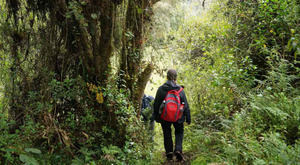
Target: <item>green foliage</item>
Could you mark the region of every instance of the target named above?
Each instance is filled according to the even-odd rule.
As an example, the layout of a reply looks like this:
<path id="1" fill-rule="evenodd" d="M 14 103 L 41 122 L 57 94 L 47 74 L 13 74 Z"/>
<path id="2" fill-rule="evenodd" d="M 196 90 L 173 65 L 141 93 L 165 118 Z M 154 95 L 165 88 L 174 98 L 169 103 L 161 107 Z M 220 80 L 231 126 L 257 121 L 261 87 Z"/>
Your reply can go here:
<path id="1" fill-rule="evenodd" d="M 182 67 L 178 68 L 179 72 L 179 84 L 183 84 L 187 88 L 189 101 L 193 103 L 192 106 L 196 120 L 195 122 L 200 126 L 209 125 L 220 128 L 220 123 L 222 119 L 229 119 L 234 112 L 238 111 L 242 105 L 242 101 L 241 99 L 247 90 L 253 83 L 254 78 L 249 73 L 253 71 L 256 67 L 251 64 L 251 60 L 247 56 L 242 60 L 238 60 L 235 58 L 234 51 L 229 43 L 227 38 L 231 36 L 230 31 L 233 27 L 228 21 L 228 18 L 224 17 L 221 13 L 217 14 L 210 11 L 198 17 L 194 17 L 189 20 L 186 20 L 182 26 L 178 30 L 173 32 L 177 42 L 178 47 L 175 48 L 178 59 L 182 59 L 184 60 L 179 62 Z M 218 10 L 219 6 L 215 6 L 214 10 Z M 240 65 L 246 66 L 241 68 Z"/>
<path id="2" fill-rule="evenodd" d="M 94 109 L 90 109 L 89 104 L 95 104 L 102 105 L 97 102 L 96 93 L 91 92 L 82 79 L 78 78 L 67 78 L 63 81 L 59 81 L 52 79 L 48 85 L 48 89 L 50 92 L 46 95 L 41 95 L 36 91 L 31 91 L 29 95 L 27 108 L 31 110 L 26 113 L 26 120 L 24 125 L 14 133 L 9 133 L 10 124 L 2 113 L 0 117 L 0 130 L 4 133 L 0 135 L 0 158 L 1 164 L 19 163 L 30 164 L 54 164 L 63 162 L 69 164 L 96 164 L 105 162 L 108 164 L 132 164 L 149 162 L 151 151 L 151 144 L 149 135 L 143 123 L 137 118 L 132 106 L 128 99 L 128 94 L 124 89 L 119 89 L 113 84 L 108 85 L 106 89 L 102 89 L 103 94 L 107 101 L 107 105 L 111 108 L 110 113 L 100 112 Z M 116 118 L 117 123 L 111 123 L 106 116 L 108 116 Z M 124 147 L 120 147 L 122 141 L 125 141 Z M 43 101 L 46 96 L 50 96 L 50 99 Z M 40 119 L 42 122 L 37 123 L 34 119 Z M 42 116 L 42 118 L 37 117 Z"/>
<path id="3" fill-rule="evenodd" d="M 223 135 L 225 137 L 222 143 L 226 145 L 223 151 L 227 161 L 232 162 L 235 164 L 241 164 L 245 162 L 252 164 L 295 164 L 299 159 L 299 142 L 295 141 L 299 138 L 299 93 L 299 89 L 291 87 L 291 84 L 293 75 L 288 75 L 286 68 L 288 62 L 285 61 L 278 64 L 273 63 L 276 69 L 270 71 L 265 82 L 261 83 L 262 86 L 260 90 L 254 89 L 255 93 L 249 95 L 249 100 L 245 100 L 249 106 L 245 106 L 243 111 L 234 115 L 233 122 L 229 121 L 222 124 L 226 128 Z"/>
<path id="4" fill-rule="evenodd" d="M 100 164 L 104 162 L 108 164 L 134 164 L 149 161 L 151 146 L 148 133 L 142 121 L 138 118 L 128 91 L 116 85 L 116 80 L 105 78 L 108 82 L 99 82 L 101 71 L 95 72 L 96 68 L 110 68 L 109 57 L 115 53 L 111 46 L 111 39 L 103 36 L 109 34 L 116 22 L 121 28 L 122 33 L 125 22 L 120 23 L 116 21 L 109 25 L 114 19 L 106 16 L 110 12 L 112 17 L 126 13 L 127 4 L 119 8 L 120 13 L 113 11 L 118 7 L 110 1 L 81 2 L 73 1 L 58 3 L 50 1 L 4 1 L 0 0 L 0 112 L 0 164 Z M 95 56 L 96 60 L 91 56 L 88 63 L 84 63 L 88 53 Z M 104 62 L 103 56 L 107 56 L 108 63 Z M 111 5 L 107 12 L 102 12 L 109 7 L 105 5 Z M 109 48 L 104 48 L 103 43 L 107 44 Z M 82 46 L 84 37 L 86 46 Z M 92 69 L 86 67 L 92 65 Z M 103 76 L 109 76 L 109 72 Z M 90 89 L 90 85 L 96 88 Z M 96 61 L 101 62 L 94 65 Z M 7 12 L 13 10 L 17 12 Z"/>
<path id="5" fill-rule="evenodd" d="M 254 1 L 226 0 L 209 5 L 209 10 L 199 10 L 201 4 L 194 2 L 188 6 L 184 1 L 172 5 L 172 1 L 164 1 L 156 8 L 155 23 L 149 26 L 156 27 L 149 39 L 145 54 L 154 54 L 144 59 L 156 63 L 157 71 L 160 75 L 165 68 L 172 66 L 179 71 L 178 83 L 185 86 L 192 113 L 192 125 L 185 128 L 184 151 L 190 154 L 192 164 L 218 163 L 223 164 L 299 164 L 300 147 L 299 60 L 300 53 L 299 4 L 298 0 L 276 0 Z M 84 60 L 78 57 L 81 37 L 86 38 L 87 48 L 94 47 L 99 44 L 100 33 L 108 29 L 98 29 L 94 26 L 105 26 L 106 23 L 101 22 L 102 12 L 94 11 L 86 13 L 89 1 L 71 1 L 64 6 L 49 4 L 45 6 L 34 1 L 21 1 L 20 11 L 8 16 L 8 10 L 4 1 L 0 1 L 0 148 L 0 164 L 72 164 L 76 165 L 91 164 L 148 164 L 152 160 L 153 165 L 163 163 L 162 137 L 158 138 L 154 146 L 151 140 L 152 133 L 148 131 L 147 125 L 138 118 L 131 99 L 130 93 L 117 85 L 117 78 L 107 78 L 108 84 L 104 86 L 90 75 L 94 68 L 82 68 Z M 47 14 L 42 19 L 32 11 L 25 12 L 30 9 L 47 13 L 48 9 L 58 11 L 62 7 L 62 12 Z M 131 40 L 135 34 L 118 25 L 120 34 L 124 30 L 124 36 Z M 15 116 L 8 110 L 16 110 L 23 120 L 10 120 Z M 88 53 L 100 57 L 98 51 L 103 49 L 98 48 Z M 48 25 L 51 19 L 65 19 L 71 23 L 56 20 Z M 138 53 L 128 54 L 128 58 L 137 57 Z M 11 56 L 10 50 L 16 50 L 16 56 Z M 116 17 L 124 17 L 125 9 Z M 192 8 L 199 9 L 187 14 Z M 137 9 L 138 15 L 145 11 Z M 12 18 L 16 13 L 18 21 Z M 46 65 L 55 61 L 55 65 Z M 93 45 L 89 40 L 95 40 Z M 94 58 L 86 63 L 92 63 Z M 159 80 L 154 85 L 160 85 Z M 152 111 L 147 111 L 149 116 Z M 129 79 L 137 77 L 125 77 Z M 171 7 L 167 12 L 163 12 Z"/>
<path id="6" fill-rule="evenodd" d="M 257 126 L 256 126 L 258 130 L 266 131 L 277 132 L 283 137 L 285 137 L 286 142 L 289 144 L 294 144 L 296 140 L 300 137 L 300 131 L 297 123 L 299 123 L 300 119 L 299 95 L 300 93 L 299 89 L 292 87 L 291 84 L 296 78 L 294 75 L 288 75 L 288 71 L 293 65 L 289 65 L 287 61 L 281 61 L 276 68 L 276 64 L 273 70 L 269 72 L 268 80 L 262 84 L 264 87 L 262 91 L 259 91 L 259 94 L 251 96 L 250 106 L 252 110 L 251 114 L 253 119 L 256 119 Z"/>
<path id="7" fill-rule="evenodd" d="M 232 45 L 235 49 L 235 53 L 238 58 L 241 58 L 245 56 L 249 56 L 253 64 L 257 66 L 256 72 L 252 73 L 258 80 L 263 80 L 269 68 L 268 62 L 270 58 L 279 57 L 287 60 L 292 63 L 299 60 L 299 41 L 299 19 L 298 21 L 299 13 L 299 3 L 295 0 L 291 0 L 287 1 L 283 0 L 272 0 L 268 1 L 262 1 L 254 2 L 246 1 L 242 3 L 233 0 L 229 7 L 229 12 L 227 13 L 232 22 L 235 27 L 231 29 L 234 34 Z"/>
<path id="8" fill-rule="evenodd" d="M 40 164 L 37 162 L 42 162 L 41 150 L 40 150 L 36 148 L 29 148 L 28 146 L 32 145 L 33 140 L 29 138 L 35 137 L 37 126 L 31 125 L 32 122 L 29 121 L 27 125 L 23 127 L 22 131 L 17 130 L 14 134 L 10 133 L 9 134 L 9 129 L 13 123 L 9 122 L 8 121 L 6 117 L 2 114 L 0 114 L 0 128 L 1 132 L 0 139 L 0 160 L 1 164 L 18 164 L 22 162 L 26 164 Z M 26 141 L 26 143 L 22 142 Z"/>
<path id="9" fill-rule="evenodd" d="M 40 154 L 41 154 L 41 151 L 39 149 L 33 148 L 25 148 L 25 150 L 26 154 L 20 154 L 19 159 L 20 157 L 20 161 L 24 163 L 26 165 L 37 165 L 39 164 L 37 160 L 33 157 L 35 157 Z"/>
<path id="10" fill-rule="evenodd" d="M 9 71 L 10 61 L 7 59 L 8 55 L 6 54 L 7 44 L 4 42 L 2 41 L 5 41 L 5 37 L 6 27 L 5 19 L 7 15 L 4 5 L 4 2 L 0 1 L 0 26 L 0 50 L 0 93 L 0 112 L 4 113 L 8 113 L 6 111 L 7 106 L 8 98 L 4 97 L 5 96 L 5 92 L 9 86 L 10 85 L 6 82 L 9 82 L 10 78 L 9 75 Z"/>
<path id="11" fill-rule="evenodd" d="M 300 92 L 298 88 L 299 66 L 298 49 L 299 43 L 297 37 L 299 33 L 299 11 L 299 6 L 296 1 L 277 1 L 273 1 L 243 2 L 237 1 L 219 2 L 212 6 L 210 11 L 184 21 L 178 29 L 171 34 L 175 37 L 173 52 L 178 60 L 179 84 L 183 84 L 189 100 L 192 113 L 193 125 L 186 130 L 185 143 L 185 148 L 195 156 L 192 164 L 203 164 L 215 162 L 229 164 L 297 164 L 299 160 L 299 108 L 299 98 Z"/>
<path id="12" fill-rule="evenodd" d="M 20 156 L 21 163 L 22 162 L 26 165 L 38 165 L 39 164 L 36 159 L 35 159 L 32 157 L 22 154 Z"/>

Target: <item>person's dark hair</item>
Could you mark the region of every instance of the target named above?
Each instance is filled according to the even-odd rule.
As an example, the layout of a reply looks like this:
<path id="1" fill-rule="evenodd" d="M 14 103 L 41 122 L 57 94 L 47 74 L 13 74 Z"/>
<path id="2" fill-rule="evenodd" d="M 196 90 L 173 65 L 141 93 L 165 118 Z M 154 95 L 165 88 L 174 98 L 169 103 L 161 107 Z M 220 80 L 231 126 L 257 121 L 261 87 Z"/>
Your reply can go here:
<path id="1" fill-rule="evenodd" d="M 167 73 L 167 79 L 171 81 L 175 81 L 177 78 L 177 74 L 176 70 L 172 69 L 169 69 Z"/>

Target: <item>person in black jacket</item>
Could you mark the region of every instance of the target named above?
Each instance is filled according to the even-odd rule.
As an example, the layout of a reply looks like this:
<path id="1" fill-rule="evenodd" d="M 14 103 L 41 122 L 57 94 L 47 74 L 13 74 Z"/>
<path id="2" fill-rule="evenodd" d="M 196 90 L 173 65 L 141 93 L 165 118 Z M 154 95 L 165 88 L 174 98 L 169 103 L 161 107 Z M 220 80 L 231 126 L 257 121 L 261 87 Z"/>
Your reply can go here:
<path id="1" fill-rule="evenodd" d="M 142 99 L 141 111 L 142 119 L 143 120 L 146 127 L 149 128 L 151 136 L 151 141 L 153 141 L 154 135 L 154 127 L 155 125 L 154 120 L 151 119 L 151 115 L 153 114 L 153 106 L 152 102 L 154 101 L 154 97 L 153 97 L 149 95 L 144 94 L 143 98 Z"/>
<path id="2" fill-rule="evenodd" d="M 164 145 L 166 153 L 166 156 L 168 160 L 172 160 L 173 158 L 173 154 L 175 154 L 177 161 L 181 161 L 183 160 L 182 151 L 182 145 L 184 129 L 184 124 L 182 124 L 186 121 L 189 125 L 191 122 L 190 111 L 188 103 L 184 92 L 183 90 L 180 94 L 180 98 L 181 102 L 184 102 L 184 112 L 181 118 L 176 122 L 168 122 L 161 119 L 159 113 L 159 109 L 169 90 L 178 90 L 182 87 L 176 84 L 177 74 L 176 70 L 172 69 L 170 69 L 167 73 L 167 82 L 158 88 L 154 102 L 154 108 L 153 117 L 156 121 L 157 122 L 161 123 L 162 128 L 164 137 Z M 173 150 L 173 144 L 171 130 L 171 125 L 173 125 L 175 129 L 175 150 Z"/>

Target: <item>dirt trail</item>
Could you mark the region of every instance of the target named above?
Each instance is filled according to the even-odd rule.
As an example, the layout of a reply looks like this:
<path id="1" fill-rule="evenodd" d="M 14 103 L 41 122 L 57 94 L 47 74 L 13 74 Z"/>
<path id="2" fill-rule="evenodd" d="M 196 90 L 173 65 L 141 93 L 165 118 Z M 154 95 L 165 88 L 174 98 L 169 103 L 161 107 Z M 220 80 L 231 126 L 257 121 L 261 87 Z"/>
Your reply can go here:
<path id="1" fill-rule="evenodd" d="M 189 153 L 185 153 L 184 155 L 184 159 L 186 160 L 179 162 L 176 161 L 176 157 L 174 156 L 172 161 L 169 161 L 165 160 L 165 162 L 161 165 L 190 165 L 191 163 L 191 154 Z"/>

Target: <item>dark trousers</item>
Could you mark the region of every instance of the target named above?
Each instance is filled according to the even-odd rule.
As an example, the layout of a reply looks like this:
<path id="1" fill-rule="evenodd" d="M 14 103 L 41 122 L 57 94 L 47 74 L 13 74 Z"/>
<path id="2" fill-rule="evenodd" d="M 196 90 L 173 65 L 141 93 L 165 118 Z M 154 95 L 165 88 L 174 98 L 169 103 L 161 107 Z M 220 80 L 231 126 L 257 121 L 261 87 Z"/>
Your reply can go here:
<path id="1" fill-rule="evenodd" d="M 161 124 L 163 132 L 164 138 L 164 145 L 166 153 L 167 154 L 171 152 L 173 152 L 173 144 L 172 135 L 171 126 L 173 123 L 173 125 L 175 129 L 175 148 L 174 152 L 177 151 L 183 152 L 182 151 L 182 143 L 183 139 L 184 127 L 183 123 L 174 123 L 162 121 Z"/>

